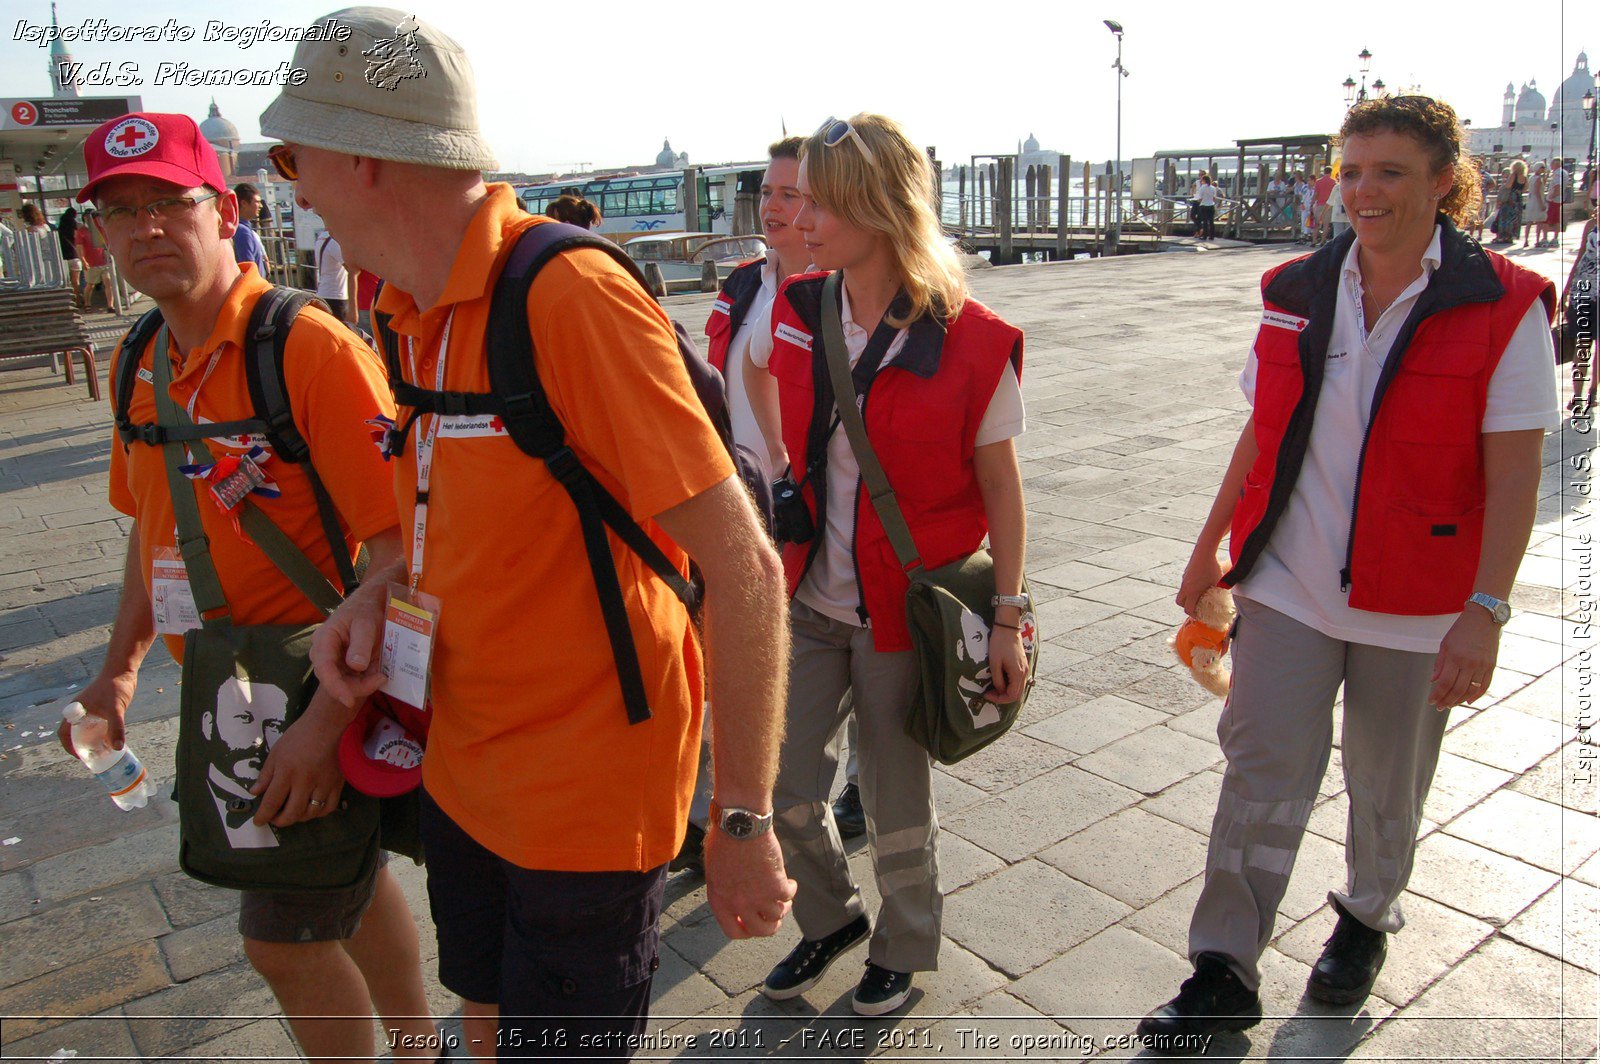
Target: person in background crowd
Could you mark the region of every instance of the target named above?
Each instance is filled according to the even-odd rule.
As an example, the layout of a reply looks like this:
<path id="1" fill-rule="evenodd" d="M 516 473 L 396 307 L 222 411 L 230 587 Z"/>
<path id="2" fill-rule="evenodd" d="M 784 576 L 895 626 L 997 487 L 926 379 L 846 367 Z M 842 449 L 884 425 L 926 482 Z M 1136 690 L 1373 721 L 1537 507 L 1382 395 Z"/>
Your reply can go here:
<path id="1" fill-rule="evenodd" d="M 1547 190 L 1548 186 L 1548 168 L 1541 160 L 1535 166 L 1529 180 L 1529 186 L 1522 230 L 1524 248 L 1530 247 L 1530 237 L 1536 242 L 1533 246 L 1544 247 L 1547 232 L 1548 212 Z"/>
<path id="2" fill-rule="evenodd" d="M 825 362 L 823 272 L 786 281 L 772 307 L 773 330 L 752 339 L 747 385 L 771 449 L 784 455 L 816 532 L 809 542 L 784 545 L 793 644 L 786 733 L 774 803 L 787 865 L 799 884 L 794 913 L 804 939 L 768 974 L 761 991 L 772 1000 L 792 999 L 814 987 L 835 959 L 870 936 L 868 960 L 851 1002 L 858 1015 L 886 1015 L 907 1001 L 916 972 L 937 968 L 942 918 L 930 757 L 904 728 L 919 678 L 904 605 L 908 581 L 861 481 L 854 451 L 837 417 Z M 927 567 L 941 566 L 974 550 L 989 535 L 999 597 L 989 656 L 994 678 L 990 700 L 1003 703 L 1021 695 L 1028 673 L 1019 621 L 1026 521 L 1014 441 L 1024 428 L 1021 390 L 1022 334 L 968 295 L 960 261 L 942 233 L 934 211 L 932 171 L 926 154 L 888 117 L 861 113 L 846 121 L 829 118 L 803 145 L 799 182 L 804 204 L 796 221 L 818 270 L 841 272 L 840 315 L 871 441 Z M 829 814 L 828 794 L 837 768 L 836 736 L 851 703 L 858 723 L 860 784 L 881 904 L 874 927 Z"/>
<path id="3" fill-rule="evenodd" d="M 667 582 L 634 554 L 617 555 L 617 577 L 647 704 L 643 718 L 629 711 L 575 503 L 546 463 L 518 450 L 498 417 L 465 430 L 459 417 L 401 409 L 398 429 L 386 435 L 402 517 L 411 523 L 404 560 L 374 571 L 321 628 L 311 656 L 325 691 L 353 702 L 383 683 L 381 650 L 391 583 L 438 600 L 436 643 L 426 670 L 431 718 L 423 767 L 422 832 L 442 984 L 461 997 L 471 1053 L 492 1059 L 497 1040 L 521 1056 L 629 1058 L 646 1031 L 668 863 L 679 849 L 692 792 L 706 679 L 717 711 L 713 830 L 706 846 L 707 902 L 730 939 L 774 935 L 795 894 L 770 827 L 787 651 L 779 562 L 721 440 L 694 394 L 666 313 L 605 250 L 581 247 L 549 258 L 526 293 L 526 323 L 540 380 L 571 457 L 604 486 L 681 574 L 693 558 L 704 578 L 705 666 L 689 613 Z M 385 278 L 375 311 L 380 348 L 397 363 L 396 388 L 487 394 L 490 306 L 505 248 L 547 220 L 524 211 L 510 185 L 483 183 L 497 161 L 478 128 L 476 83 L 465 51 L 439 29 L 399 10 L 361 6 L 325 15 L 296 47 L 291 65 L 307 77 L 285 86 L 260 119 L 262 134 L 284 141 L 268 157 L 355 261 Z M 425 76 L 369 85 L 357 57 L 384 49 L 402 23 Z"/>
<path id="4" fill-rule="evenodd" d="M 50 229 L 40 208 L 36 205 L 30 202 L 23 204 L 20 210 L 20 218 L 27 232 L 38 234 L 43 233 L 48 233 Z"/>
<path id="5" fill-rule="evenodd" d="M 593 229 L 599 226 L 602 216 L 597 206 L 580 195 L 563 194 L 548 206 L 545 213 L 555 220 L 579 226 L 586 229 Z"/>
<path id="6" fill-rule="evenodd" d="M 77 237 L 79 226 L 77 211 L 69 205 L 58 218 L 57 233 L 63 258 L 69 272 L 69 282 L 74 294 L 75 301 L 80 308 L 86 304 L 86 293 L 83 282 L 83 262 L 80 256 L 77 244 Z"/>
<path id="7" fill-rule="evenodd" d="M 101 221 L 94 207 L 86 207 L 77 230 L 77 245 L 84 264 L 84 294 L 83 305 L 86 310 L 91 308 L 93 291 L 96 285 L 100 286 L 108 311 L 118 313 L 117 301 L 114 294 L 112 271 L 107 265 L 106 244 Z"/>
<path id="8" fill-rule="evenodd" d="M 356 290 L 357 324 L 359 330 L 371 336 L 372 327 L 371 316 L 373 304 L 376 298 L 380 279 L 370 271 L 359 268 L 356 272 Z"/>
<path id="9" fill-rule="evenodd" d="M 1528 184 L 1526 163 L 1520 158 L 1515 160 L 1501 172 L 1498 188 L 1498 196 L 1493 228 L 1495 235 L 1494 244 L 1509 244 L 1514 243 L 1521 229 L 1525 195 Z"/>
<path id="10" fill-rule="evenodd" d="M 317 273 L 316 293 L 328 306 L 333 315 L 340 320 L 352 324 L 356 322 L 356 281 L 352 271 L 346 268 L 341 247 L 331 233 L 325 231 L 317 235 L 315 247 L 315 258 Z"/>
<path id="11" fill-rule="evenodd" d="M 1252 407 L 1175 599 L 1191 617 L 1203 592 L 1218 585 L 1233 587 L 1238 607 L 1231 690 L 1217 729 L 1227 763 L 1187 949 L 1195 970 L 1176 997 L 1140 1021 L 1137 1033 L 1157 1053 L 1198 1053 L 1216 1032 L 1248 1030 L 1262 1018 L 1260 966 L 1333 745 L 1333 706 L 1343 687 L 1342 763 L 1349 800 L 1345 884 L 1329 896 L 1336 925 L 1305 987 L 1313 1001 L 1348 1007 L 1365 1000 L 1385 960 L 1388 936 L 1404 926 L 1400 907 L 1450 708 L 1479 701 L 1491 685 L 1512 588 L 1536 515 L 1544 434 L 1559 424 L 1549 325 L 1555 291 L 1549 281 L 1482 248 L 1455 227 L 1476 206 L 1478 175 L 1453 109 L 1430 97 L 1400 96 L 1367 101 L 1349 110 L 1341 131 L 1341 183 L 1356 239 L 1275 267 L 1263 279 L 1264 316 L 1240 382 Z M 1216 555 L 1227 534 L 1233 566 L 1224 574 Z"/>
<path id="12" fill-rule="evenodd" d="M 1330 198 L 1336 186 L 1332 166 L 1325 166 L 1314 186 L 1315 225 L 1314 244 L 1319 246 L 1329 238 L 1331 213 Z"/>
<path id="13" fill-rule="evenodd" d="M 255 228 L 260 218 L 262 207 L 261 193 L 253 183 L 245 182 L 235 186 L 234 193 L 239 203 L 240 217 L 238 228 L 234 232 L 233 243 L 238 262 L 252 262 L 261 278 L 269 279 L 268 264 L 264 246 Z"/>
<path id="14" fill-rule="evenodd" d="M 1552 167 L 1548 177 L 1546 198 L 1548 205 L 1545 243 L 1551 246 L 1558 246 L 1565 229 L 1566 220 L 1563 212 L 1571 197 L 1568 172 L 1564 168 L 1562 159 L 1558 157 L 1552 160 Z"/>
<path id="15" fill-rule="evenodd" d="M 1196 238 L 1204 242 L 1215 238 L 1215 221 L 1218 193 L 1208 172 L 1203 172 L 1199 175 L 1198 184 L 1194 193 L 1194 198 L 1197 204 L 1194 209 L 1196 225 Z"/>

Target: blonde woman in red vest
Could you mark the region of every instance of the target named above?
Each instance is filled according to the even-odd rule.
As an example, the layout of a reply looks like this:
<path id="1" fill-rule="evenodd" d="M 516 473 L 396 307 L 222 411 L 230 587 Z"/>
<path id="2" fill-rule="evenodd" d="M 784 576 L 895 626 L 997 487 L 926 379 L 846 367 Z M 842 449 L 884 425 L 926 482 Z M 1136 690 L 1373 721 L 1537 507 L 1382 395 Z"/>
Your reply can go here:
<path id="1" fill-rule="evenodd" d="M 1202 592 L 1218 583 L 1233 587 L 1241 614 L 1233 646 L 1233 687 L 1217 730 L 1228 764 L 1213 825 L 1203 889 L 1191 922 L 1188 952 L 1196 970 L 1175 998 L 1143 1020 L 1138 1029 L 1152 1049 L 1197 1052 L 1218 1032 L 1246 1030 L 1261 1018 L 1259 958 L 1267 946 L 1303 833 L 1331 755 L 1334 700 L 1343 686 L 1342 759 L 1347 801 L 1346 881 L 1330 894 L 1333 929 L 1305 990 L 1316 1001 L 1349 1007 L 1365 999 L 1386 957 L 1387 937 L 1404 925 L 1398 901 L 1411 872 L 1419 825 L 1451 707 L 1479 702 L 1490 686 L 1514 580 L 1534 522 L 1544 434 L 1560 424 L 1549 327 L 1554 295 L 1551 282 L 1484 249 L 1456 227 L 1478 209 L 1478 176 L 1451 107 L 1426 97 L 1404 96 L 1365 102 L 1349 111 L 1342 130 L 1341 190 L 1354 230 L 1313 255 L 1276 267 L 1263 278 L 1264 314 L 1240 384 L 1253 407 L 1182 582 L 1176 602 L 1192 615 Z M 1224 574 L 1216 553 L 1226 533 L 1233 565 Z"/>
<path id="2" fill-rule="evenodd" d="M 868 435 L 897 497 L 925 567 L 936 567 L 970 553 L 990 536 L 1000 604 L 988 651 L 996 703 L 1019 696 L 1028 671 L 1019 629 L 1025 531 L 1022 490 L 1013 441 L 1024 427 L 1020 385 L 1022 333 L 967 296 L 960 260 L 943 237 L 934 209 L 934 178 L 927 157 L 890 118 L 864 114 L 827 122 L 802 146 L 800 229 L 819 272 L 790 278 L 772 303 L 769 328 L 752 341 L 747 385 L 773 453 L 784 455 L 814 534 L 785 545 L 793 639 L 786 735 L 773 806 L 786 864 L 799 886 L 794 912 L 804 940 L 768 976 L 762 992 L 781 1001 L 807 992 L 842 953 L 870 936 L 867 965 L 852 1000 L 856 1013 L 881 1016 L 904 1004 L 916 972 L 937 968 L 942 907 L 935 848 L 937 830 L 928 753 L 905 734 L 904 721 L 918 681 L 904 607 L 907 579 L 865 489 L 845 431 L 838 423 L 823 352 L 822 304 L 826 271 L 841 271 L 840 312 Z M 828 804 L 847 692 L 853 699 L 859 734 L 859 778 L 881 903 L 874 926 L 852 877 Z"/>

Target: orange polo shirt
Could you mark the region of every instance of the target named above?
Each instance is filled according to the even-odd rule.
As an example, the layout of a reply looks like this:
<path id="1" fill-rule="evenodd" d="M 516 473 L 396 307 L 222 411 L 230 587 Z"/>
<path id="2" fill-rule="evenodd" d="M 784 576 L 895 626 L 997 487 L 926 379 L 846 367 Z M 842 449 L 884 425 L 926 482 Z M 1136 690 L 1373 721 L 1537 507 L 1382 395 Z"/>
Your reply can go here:
<path id="1" fill-rule="evenodd" d="M 392 398 L 381 362 L 355 335 L 319 309 L 309 306 L 296 318 L 284 353 L 285 382 L 295 423 L 307 441 L 316 469 L 339 511 L 350 547 L 397 524 L 390 473 L 373 442 L 365 418 L 393 414 Z M 242 265 L 207 341 L 192 351 L 178 352 L 175 338 L 168 353 L 173 363 L 172 398 L 183 409 L 194 399 L 193 419 L 220 423 L 254 415 L 246 378 L 243 345 L 251 309 L 269 286 L 249 263 Z M 319 612 L 255 545 L 241 535 L 213 501 L 208 486 L 192 480 L 212 555 L 234 621 L 243 624 L 310 624 L 322 619 Z M 162 448 L 136 443 L 125 446 L 113 429 L 109 500 L 116 509 L 137 519 L 140 540 L 140 569 L 149 592 L 153 550 L 174 545 L 176 526 Z M 339 587 L 337 572 L 304 468 L 273 457 L 263 467 L 282 493 L 274 499 L 253 495 L 251 500 Z M 156 421 L 156 407 L 150 374 L 155 339 L 140 353 L 141 367 L 130 402 L 130 417 L 136 425 Z M 266 440 L 231 437 L 207 440 L 214 455 L 241 454 Z M 175 659 L 181 661 L 182 637 L 164 638 Z"/>
<path id="2" fill-rule="evenodd" d="M 573 502 L 544 466 L 484 419 L 442 418 L 433 457 L 420 589 L 442 599 L 430 684 L 434 712 L 424 765 L 424 781 L 437 804 L 482 845 L 521 867 L 567 871 L 646 870 L 668 861 L 678 849 L 695 775 L 703 686 L 700 657 L 685 611 L 669 589 L 613 535 L 610 540 L 654 717 L 629 725 Z M 604 251 L 584 250 L 559 256 L 543 267 L 529 293 L 528 312 L 538 375 L 578 457 L 681 567 L 686 557 L 649 519 L 715 486 L 734 470 L 692 390 L 667 316 Z M 375 309 L 393 315 L 405 379 L 432 390 L 446 321 L 451 320 L 444 390 L 482 393 L 490 390 L 484 343 L 492 287 L 511 241 L 529 226 L 546 222 L 522 212 L 508 185 L 494 185 L 472 219 L 437 305 L 420 312 L 411 296 L 386 284 Z M 394 470 L 403 531 L 412 551 L 417 441 L 432 419 L 420 417 Z"/>

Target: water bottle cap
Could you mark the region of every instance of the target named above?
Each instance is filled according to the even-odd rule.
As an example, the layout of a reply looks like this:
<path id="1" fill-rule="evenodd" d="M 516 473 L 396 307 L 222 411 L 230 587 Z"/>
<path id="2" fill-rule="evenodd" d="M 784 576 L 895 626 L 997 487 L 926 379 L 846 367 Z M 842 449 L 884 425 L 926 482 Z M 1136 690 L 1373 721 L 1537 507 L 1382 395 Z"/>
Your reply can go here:
<path id="1" fill-rule="evenodd" d="M 75 724 L 86 718 L 87 712 L 84 706 L 79 702 L 73 701 L 63 708 L 62 713 L 63 719 L 70 724 Z"/>

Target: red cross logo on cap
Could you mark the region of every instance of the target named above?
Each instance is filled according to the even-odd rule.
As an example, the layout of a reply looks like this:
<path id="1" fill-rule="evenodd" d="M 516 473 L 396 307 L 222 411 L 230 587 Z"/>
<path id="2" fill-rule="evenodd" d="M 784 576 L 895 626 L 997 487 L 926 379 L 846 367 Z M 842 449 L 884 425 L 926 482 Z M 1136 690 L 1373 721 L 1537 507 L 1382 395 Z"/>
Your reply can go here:
<path id="1" fill-rule="evenodd" d="M 144 154 L 154 148 L 159 138 L 159 132 L 154 124 L 143 118 L 131 117 L 119 123 L 108 132 L 105 141 L 105 151 L 115 158 L 128 158 Z"/>

